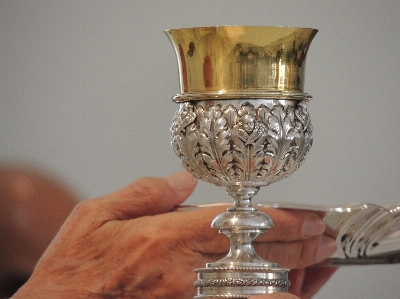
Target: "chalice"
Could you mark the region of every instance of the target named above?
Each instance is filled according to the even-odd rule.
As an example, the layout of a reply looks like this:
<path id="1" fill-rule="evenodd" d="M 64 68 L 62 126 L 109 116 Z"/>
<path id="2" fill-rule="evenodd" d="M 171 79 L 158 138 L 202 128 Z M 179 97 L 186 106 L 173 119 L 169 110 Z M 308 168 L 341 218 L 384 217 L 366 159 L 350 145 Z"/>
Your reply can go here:
<path id="1" fill-rule="evenodd" d="M 186 169 L 200 179 L 226 188 L 227 193 L 233 197 L 235 203 L 225 212 L 217 216 L 210 225 L 230 239 L 230 250 L 224 259 L 209 263 L 203 268 L 195 269 L 197 280 L 193 283 L 197 289 L 197 298 L 247 298 L 262 294 L 287 291 L 289 286 L 288 269 L 280 268 L 278 264 L 261 258 L 254 250 L 254 241 L 258 236 L 274 226 L 271 218 L 252 205 L 251 200 L 261 187 L 285 178 L 299 168 L 312 144 L 312 127 L 308 110 L 309 94 L 303 92 L 306 54 L 317 29 L 253 26 L 216 26 L 165 30 L 175 50 L 179 66 L 180 92 L 173 99 L 179 106 L 171 127 L 173 149 Z"/>

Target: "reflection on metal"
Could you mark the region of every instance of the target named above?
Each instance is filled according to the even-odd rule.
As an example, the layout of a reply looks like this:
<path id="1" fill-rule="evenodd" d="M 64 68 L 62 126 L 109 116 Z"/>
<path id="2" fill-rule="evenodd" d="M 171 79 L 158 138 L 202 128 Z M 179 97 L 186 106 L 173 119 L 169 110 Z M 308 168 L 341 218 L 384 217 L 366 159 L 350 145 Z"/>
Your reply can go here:
<path id="1" fill-rule="evenodd" d="M 174 98 L 178 102 L 190 100 L 217 98 L 262 98 L 309 99 L 309 95 L 303 93 L 306 55 L 310 44 L 318 30 L 305 28 L 242 26 L 217 26 L 195 28 L 173 29 L 167 30 L 166 33 L 175 47 L 178 61 L 181 89 L 181 93 Z"/>
<path id="2" fill-rule="evenodd" d="M 330 257 L 328 263 L 335 265 L 378 264 L 400 263 L 400 204 L 384 207 L 368 203 L 356 203 L 334 207 L 288 203 L 263 203 L 258 205 L 265 207 L 285 208 L 305 210 L 311 210 L 325 213 L 324 220 L 327 226 L 326 233 L 335 238 L 336 237 L 338 249 L 335 254 Z"/>
<path id="3" fill-rule="evenodd" d="M 322 265 L 332 265 L 336 266 L 351 265 L 390 264 L 396 263 L 400 263 L 400 203 L 384 207 L 369 203 L 354 203 L 341 206 L 327 206 L 296 203 L 281 202 L 277 203 L 265 202 L 259 202 L 256 207 L 269 208 L 291 209 L 311 211 L 315 211 L 322 215 L 327 228 L 325 234 L 335 238 L 337 243 L 338 250 L 326 261 Z M 193 205 L 180 206 L 175 210 L 179 211 L 183 211 L 199 209 L 223 205 L 227 205 L 227 203 L 217 203 L 213 204 Z"/>
<path id="4" fill-rule="evenodd" d="M 317 29 L 274 27 L 218 26 L 167 30 L 166 33 L 174 47 L 178 61 L 181 91 L 173 100 L 181 104 L 174 118 L 171 129 L 173 147 L 183 166 L 198 178 L 214 184 L 224 186 L 234 200 L 234 205 L 214 219 L 211 225 L 230 239 L 230 250 L 226 257 L 196 270 L 198 278 L 195 284 L 197 288 L 197 298 L 248 298 L 260 294 L 287 292 L 289 286 L 288 269 L 281 269 L 278 264 L 263 259 L 255 252 L 253 243 L 258 236 L 273 226 L 272 219 L 251 204 L 251 199 L 258 191 L 261 186 L 283 179 L 299 168 L 312 144 L 312 126 L 306 103 L 312 97 L 303 92 L 306 53 Z"/>

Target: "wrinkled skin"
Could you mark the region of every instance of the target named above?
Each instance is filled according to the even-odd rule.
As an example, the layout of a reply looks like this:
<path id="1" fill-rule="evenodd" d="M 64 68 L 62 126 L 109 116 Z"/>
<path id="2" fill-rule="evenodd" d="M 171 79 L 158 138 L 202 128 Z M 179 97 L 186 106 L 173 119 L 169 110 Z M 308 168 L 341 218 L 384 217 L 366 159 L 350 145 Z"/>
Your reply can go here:
<path id="1" fill-rule="evenodd" d="M 188 172 L 181 172 L 165 178 L 142 178 L 119 191 L 100 198 L 83 201 L 78 203 L 40 259 L 30 279 L 12 298 L 16 299 L 37 298 L 67 299 L 92 298 L 97 299 L 110 298 L 142 298 L 185 299 L 192 298 L 196 291 L 193 286 L 196 276 L 192 269 L 204 266 L 208 262 L 218 260 L 226 254 L 229 248 L 229 240 L 210 227 L 211 220 L 218 214 L 226 210 L 226 206 L 222 206 L 182 212 L 171 212 L 192 193 L 197 182 Z M 270 209 L 266 211 L 273 220 L 276 227 L 257 239 L 256 249 L 263 258 L 277 262 L 283 267 L 294 269 L 290 274 L 292 285 L 290 291 L 294 294 L 276 294 L 256 296 L 255 299 L 293 299 L 299 297 L 303 299 L 311 298 L 333 273 L 335 268 L 308 267 L 323 261 L 336 250 L 334 239 L 324 235 L 325 227 L 319 215 L 312 212 Z"/>

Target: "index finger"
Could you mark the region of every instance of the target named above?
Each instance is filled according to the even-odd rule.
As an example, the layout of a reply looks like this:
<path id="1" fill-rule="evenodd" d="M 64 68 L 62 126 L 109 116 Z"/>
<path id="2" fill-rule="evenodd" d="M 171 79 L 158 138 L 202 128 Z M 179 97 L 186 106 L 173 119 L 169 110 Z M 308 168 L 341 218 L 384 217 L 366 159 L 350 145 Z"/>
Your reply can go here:
<path id="1" fill-rule="evenodd" d="M 262 212 L 266 212 L 272 219 L 275 225 L 274 228 L 267 230 L 267 232 L 259 236 L 256 241 L 261 242 L 271 242 L 282 241 L 286 242 L 293 241 L 304 240 L 317 235 L 322 235 L 325 229 L 325 225 L 321 218 L 313 212 L 309 211 L 272 209 L 264 209 L 263 207 Z M 177 212 L 176 216 L 179 217 L 181 223 L 185 223 L 184 233 L 189 235 L 190 245 L 196 251 L 207 253 L 218 253 L 225 252 L 229 243 L 227 238 L 223 236 L 218 236 L 218 230 L 211 228 L 211 221 L 220 213 L 224 213 L 229 205 L 220 205 L 213 207 L 205 208 L 182 212 Z"/>
<path id="2" fill-rule="evenodd" d="M 318 214 L 313 211 L 289 209 L 259 208 L 260 211 L 265 213 L 272 218 L 274 225 L 272 229 L 267 230 L 267 232 L 259 237 L 259 241 L 290 241 L 303 240 L 315 236 L 321 235 L 325 232 L 326 226 L 322 218 Z"/>
<path id="3" fill-rule="evenodd" d="M 105 196 L 80 202 L 69 216 L 69 222 L 81 222 L 81 219 L 88 219 L 87 223 L 97 226 L 100 226 L 109 221 L 116 220 L 126 220 L 144 216 L 162 214 L 170 211 L 185 200 L 193 191 L 197 181 L 195 177 L 186 171 L 182 171 L 164 178 L 144 177 L 140 178 L 122 189 Z"/>

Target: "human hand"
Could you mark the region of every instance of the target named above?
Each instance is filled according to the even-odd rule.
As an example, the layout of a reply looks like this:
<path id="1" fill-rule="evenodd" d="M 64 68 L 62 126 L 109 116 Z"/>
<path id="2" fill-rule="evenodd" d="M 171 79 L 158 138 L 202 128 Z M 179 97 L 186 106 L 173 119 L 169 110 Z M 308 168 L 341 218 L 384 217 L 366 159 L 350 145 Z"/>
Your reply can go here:
<path id="1" fill-rule="evenodd" d="M 324 260 L 336 252 L 336 239 L 328 227 L 325 227 L 324 234 L 320 235 L 324 226 L 321 222 L 324 214 L 319 213 L 310 216 L 310 222 L 304 222 L 303 227 L 302 234 L 310 237 L 299 242 L 286 237 L 285 243 L 281 244 L 281 250 L 279 250 L 280 246 L 276 243 L 272 250 L 269 245 L 262 243 L 260 244 L 256 243 L 257 252 L 264 258 L 274 261 L 280 261 L 280 266 L 290 268 L 289 277 L 291 284 L 288 291 L 302 299 L 308 299 L 312 298 L 337 270 L 337 267 L 332 266 L 329 262 Z M 276 227 L 265 234 L 271 233 L 270 238 L 278 238 L 278 236 L 274 236 L 275 233 L 281 233 L 285 231 L 284 227 L 280 228 Z M 292 215 L 298 213 L 298 210 L 287 210 Z M 264 211 L 270 215 L 275 213 L 270 210 Z M 280 214 L 280 219 L 290 219 Z M 298 252 L 290 257 L 287 253 Z M 299 226 L 295 225 L 291 228 L 294 229 Z M 302 251 L 308 251 L 306 256 Z M 284 212 L 285 210 L 279 210 L 277 211 Z M 299 248 L 295 252 L 295 247 Z M 319 246 L 315 247 L 316 242 Z M 287 224 L 285 227 L 290 228 Z M 291 235 L 288 232 L 287 236 Z"/>
<path id="2" fill-rule="evenodd" d="M 141 298 L 186 299 L 194 296 L 195 292 L 193 285 L 195 278 L 194 268 L 203 267 L 206 262 L 214 261 L 223 257 L 229 249 L 229 240 L 210 227 L 211 221 L 217 214 L 224 211 L 227 207 L 217 207 L 185 212 L 170 212 L 190 195 L 197 181 L 186 171 L 164 178 L 142 178 L 122 190 L 101 198 L 83 201 L 77 205 L 38 263 L 33 274 L 26 284 L 14 295 L 14 299 L 39 298 Z M 276 225 L 274 230 L 259 237 L 256 245 L 262 257 L 278 262 L 282 267 L 301 268 L 320 262 L 333 253 L 331 243 L 324 241 L 324 223 L 314 212 L 281 210 L 267 210 Z M 289 294 L 260 295 L 259 299 L 264 298 L 297 298 Z"/>

